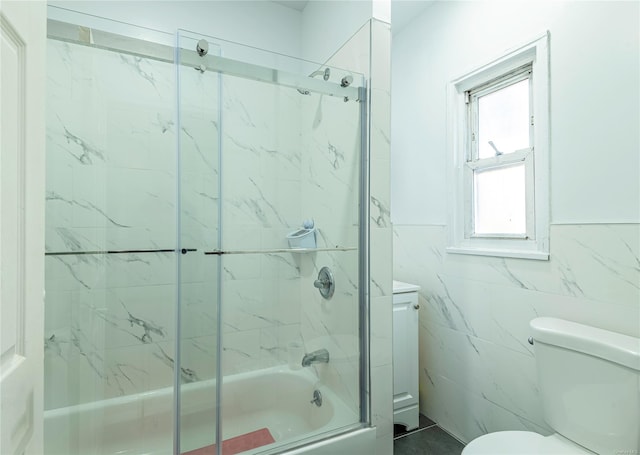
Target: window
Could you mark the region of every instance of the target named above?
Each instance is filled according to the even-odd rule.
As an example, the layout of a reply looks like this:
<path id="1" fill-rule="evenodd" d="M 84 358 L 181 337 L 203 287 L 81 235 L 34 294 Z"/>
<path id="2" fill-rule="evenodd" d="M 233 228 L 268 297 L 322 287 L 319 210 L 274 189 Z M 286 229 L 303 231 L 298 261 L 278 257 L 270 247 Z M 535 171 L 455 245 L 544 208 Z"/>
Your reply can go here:
<path id="1" fill-rule="evenodd" d="M 548 259 L 548 118 L 548 38 L 545 36 L 451 83 L 449 89 L 449 109 L 450 164 L 452 191 L 449 252 L 457 253 L 540 259 Z"/>

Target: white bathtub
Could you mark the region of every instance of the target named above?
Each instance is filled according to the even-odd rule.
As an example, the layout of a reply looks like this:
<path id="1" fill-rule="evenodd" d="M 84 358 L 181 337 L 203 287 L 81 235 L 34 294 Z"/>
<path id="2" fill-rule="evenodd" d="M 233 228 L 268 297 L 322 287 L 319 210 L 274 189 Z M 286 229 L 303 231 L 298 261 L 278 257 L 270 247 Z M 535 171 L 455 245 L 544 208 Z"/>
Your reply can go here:
<path id="1" fill-rule="evenodd" d="M 316 385 L 317 379 L 309 369 L 293 371 L 286 367 L 277 367 L 258 371 L 234 375 L 224 379 L 222 403 L 223 440 L 267 427 L 276 442 L 245 453 L 283 453 L 303 438 L 309 445 L 298 449 L 291 449 L 291 454 L 343 454 L 372 453 L 375 449 L 375 429 L 367 428 L 315 443 L 310 441 L 330 431 L 348 428 L 357 428 L 358 415 L 323 385 Z M 172 454 L 173 441 L 172 412 L 173 388 L 169 387 L 151 392 L 45 411 L 45 454 L 50 455 Z M 182 386 L 181 447 L 183 452 L 215 443 L 215 379 Z M 322 393 L 323 403 L 320 407 L 310 403 L 316 388 Z"/>

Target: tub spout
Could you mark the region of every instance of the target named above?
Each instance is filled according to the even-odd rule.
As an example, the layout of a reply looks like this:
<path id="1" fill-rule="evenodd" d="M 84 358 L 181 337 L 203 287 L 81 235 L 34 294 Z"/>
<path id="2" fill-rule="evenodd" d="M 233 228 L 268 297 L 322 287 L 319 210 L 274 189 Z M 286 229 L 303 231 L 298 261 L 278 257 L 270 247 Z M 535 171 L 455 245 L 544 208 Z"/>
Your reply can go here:
<path id="1" fill-rule="evenodd" d="M 302 366 L 305 367 L 318 363 L 329 363 L 329 352 L 325 349 L 320 349 L 318 350 L 304 355 L 302 362 Z"/>

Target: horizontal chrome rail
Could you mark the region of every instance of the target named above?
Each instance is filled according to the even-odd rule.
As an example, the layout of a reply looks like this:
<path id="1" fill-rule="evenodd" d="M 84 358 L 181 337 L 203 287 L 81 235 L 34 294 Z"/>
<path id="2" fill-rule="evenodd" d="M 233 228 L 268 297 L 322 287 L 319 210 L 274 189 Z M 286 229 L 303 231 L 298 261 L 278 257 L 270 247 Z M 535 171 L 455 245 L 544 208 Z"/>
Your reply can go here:
<path id="1" fill-rule="evenodd" d="M 45 256 L 79 255 L 94 255 L 117 254 L 131 254 L 154 253 L 172 253 L 178 251 L 175 249 L 134 249 L 130 250 L 110 250 L 76 251 L 50 252 L 45 252 Z M 182 254 L 186 254 L 188 252 L 194 252 L 198 249 L 190 249 L 184 248 L 179 250 Z"/>
<path id="2" fill-rule="evenodd" d="M 240 77 L 253 80 L 336 97 L 340 97 L 346 100 L 359 100 L 359 91 L 357 86 L 344 87 L 337 83 L 240 61 L 213 55 L 199 56 L 195 50 L 180 49 L 180 64 L 200 69 L 201 65 L 205 69 L 227 75 Z M 175 60 L 175 49 L 171 46 L 68 23 L 48 18 L 47 27 L 47 36 L 52 39 L 146 58 L 173 64 Z"/>
<path id="3" fill-rule="evenodd" d="M 321 252 L 335 252 L 356 251 L 357 247 L 337 247 L 333 248 L 285 248 L 279 249 L 247 250 L 219 250 L 205 251 L 204 255 L 217 255 L 240 254 L 263 254 L 286 253 L 298 253 Z"/>
<path id="4" fill-rule="evenodd" d="M 213 250 L 204 252 L 205 255 L 254 254 L 296 253 L 325 252 L 337 252 L 356 251 L 357 247 L 336 247 L 334 248 L 285 248 L 273 249 L 251 250 Z M 195 252 L 199 249 L 185 248 L 180 249 L 142 249 L 120 250 L 100 250 L 78 251 L 45 252 L 45 256 L 60 256 L 83 255 L 129 254 L 160 253 L 172 253 L 179 251 L 183 254 L 190 252 Z"/>

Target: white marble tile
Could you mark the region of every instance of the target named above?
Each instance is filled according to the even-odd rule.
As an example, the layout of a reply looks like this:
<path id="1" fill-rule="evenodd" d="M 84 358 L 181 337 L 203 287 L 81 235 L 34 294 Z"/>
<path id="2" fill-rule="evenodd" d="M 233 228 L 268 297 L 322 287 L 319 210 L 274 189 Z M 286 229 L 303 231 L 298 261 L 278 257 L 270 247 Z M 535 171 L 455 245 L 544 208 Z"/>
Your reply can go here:
<path id="1" fill-rule="evenodd" d="M 376 159 L 372 159 L 370 166 L 370 180 L 376 184 L 371 187 L 370 202 L 370 220 L 371 226 L 381 228 L 391 228 L 390 209 L 390 168 L 391 164 L 390 160 Z"/>
<path id="2" fill-rule="evenodd" d="M 371 407 L 372 425 L 376 425 L 377 438 L 392 437 L 393 431 L 393 394 L 392 365 L 386 365 L 378 367 L 371 368 Z"/>
<path id="3" fill-rule="evenodd" d="M 47 340 L 45 347 L 45 374 L 47 378 L 45 389 L 46 410 L 65 406 L 147 391 L 171 385 L 173 379 L 172 368 L 173 361 L 168 352 L 156 343 L 105 350 L 101 347 L 93 345 L 86 331 L 79 327 L 69 329 L 68 333 Z"/>
<path id="4" fill-rule="evenodd" d="M 45 237 L 46 241 L 45 246 L 46 251 L 50 253 L 57 252 L 63 252 L 102 251 L 108 249 L 106 235 L 107 230 L 100 228 L 79 228 L 57 227 L 45 227 Z"/>
<path id="5" fill-rule="evenodd" d="M 106 289 L 93 291 L 74 291 L 72 297 L 72 310 L 70 326 L 82 328 L 93 345 L 106 350 L 175 339 L 175 285 L 161 285 L 159 286 L 150 286 Z"/>
<path id="6" fill-rule="evenodd" d="M 47 140 L 47 150 L 48 158 L 46 162 L 46 179 L 45 212 L 46 227 L 59 227 L 68 228 L 73 226 L 73 204 L 69 201 L 73 200 L 73 183 L 72 174 L 74 170 L 73 164 L 68 164 L 57 162 L 49 153 L 49 143 Z M 45 240 L 49 241 L 49 236 L 47 235 Z"/>
<path id="7" fill-rule="evenodd" d="M 420 368 L 442 376 L 501 407 L 542 426 L 543 422 L 537 379 L 535 360 L 531 355 L 518 353 L 502 346 L 487 342 L 483 340 L 436 325 L 427 324 L 420 327 L 420 339 L 422 346 Z"/>
<path id="8" fill-rule="evenodd" d="M 165 253 L 89 255 L 47 256 L 45 260 L 45 277 L 47 290 L 68 290 L 101 289 L 113 287 L 122 287 L 152 285 L 169 284 L 175 283 L 175 253 Z"/>
<path id="9" fill-rule="evenodd" d="M 220 132 L 220 123 L 219 114 L 212 110 L 198 110 L 189 106 L 185 107 L 183 102 L 180 123 L 180 164 L 184 173 L 201 173 L 216 176 L 220 175 L 220 152 L 219 148 Z"/>
<path id="10" fill-rule="evenodd" d="M 258 329 L 276 325 L 286 325 L 299 322 L 300 315 L 299 310 L 299 283 L 295 280 L 275 280 L 262 278 L 253 280 L 236 280 L 222 282 L 222 293 L 223 329 L 225 333 Z"/>
<path id="11" fill-rule="evenodd" d="M 392 364 L 393 348 L 392 296 L 384 296 L 371 299 L 370 323 L 370 361 L 371 367 L 375 367 Z"/>
<path id="12" fill-rule="evenodd" d="M 311 367 L 315 370 L 321 384 L 328 386 L 355 414 L 359 409 L 359 362 L 357 357 L 357 351 L 352 351 L 356 354 L 346 358 L 340 356 L 341 350 L 336 351 L 335 344 L 328 345 L 324 344 L 329 351 L 331 357 L 328 364 L 318 364 Z M 309 349 L 310 352 L 316 349 Z"/>
<path id="13" fill-rule="evenodd" d="M 303 156 L 302 174 L 304 183 L 302 188 L 303 204 L 313 208 L 312 216 L 316 219 L 317 226 L 322 227 L 340 220 L 342 225 L 352 225 L 357 223 L 360 148 L 358 103 L 353 102 L 344 103 L 341 99 L 325 96 L 313 95 L 304 99 L 303 110 L 304 115 L 302 146 L 306 152 Z"/>
<path id="14" fill-rule="evenodd" d="M 551 434 L 550 430 L 545 426 L 539 426 L 478 395 L 473 394 L 465 387 L 460 387 L 455 383 L 437 374 L 429 374 L 428 380 L 425 375 L 421 375 L 420 390 L 420 407 L 422 412 L 429 416 L 444 429 L 462 441 L 467 443 L 479 436 L 489 432 L 505 430 L 522 431 L 534 431 L 544 435 Z"/>
<path id="15" fill-rule="evenodd" d="M 638 266 L 638 251 L 639 225 L 553 225 L 551 229 L 551 261 L 532 261 L 448 254 L 444 253 L 447 229 L 443 226 L 396 226 L 396 244 L 399 251 L 406 250 L 416 258 L 432 250 L 439 250 L 444 259 L 444 268 L 447 274 L 489 283 L 508 285 L 527 290 L 533 290 L 613 303 L 634 304 L 640 294 L 640 270 Z M 397 271 L 405 268 L 408 274 L 412 268 L 408 263 L 412 258 L 398 257 Z M 430 245 L 421 250 L 415 239 L 421 233 Z"/>
<path id="16" fill-rule="evenodd" d="M 289 344 L 294 342 L 298 343 L 302 343 L 300 331 L 300 324 L 296 323 L 282 326 L 275 326 L 261 329 L 260 338 L 260 364 L 266 368 L 271 366 L 289 363 L 288 350 Z M 301 362 L 302 358 L 296 359 L 298 364 Z"/>
<path id="17" fill-rule="evenodd" d="M 626 303 L 619 304 L 566 296 L 559 296 L 546 294 L 535 300 L 534 305 L 536 313 L 540 316 L 556 317 L 603 329 L 621 333 L 640 338 L 640 304 L 635 305 Z"/>
<path id="18" fill-rule="evenodd" d="M 372 21 L 371 45 L 374 50 L 371 55 L 371 61 L 372 83 L 370 92 L 371 100 L 371 159 L 390 159 L 390 125 L 391 85 L 390 81 L 391 47 L 391 33 L 389 25 L 378 21 Z"/>
<path id="19" fill-rule="evenodd" d="M 217 359 L 217 339 L 216 335 L 208 335 L 210 336 L 183 337 L 181 343 L 181 355 L 180 359 L 181 367 L 185 372 L 192 372 L 193 377 L 202 380 L 211 379 L 216 377 Z"/>
<path id="20" fill-rule="evenodd" d="M 252 330 L 232 332 L 227 332 L 223 335 L 222 370 L 224 375 L 230 375 L 236 373 L 255 370 L 260 368 L 261 351 L 260 350 L 260 342 L 261 330 Z"/>
<path id="21" fill-rule="evenodd" d="M 219 102 L 221 98 L 220 87 L 221 75 L 214 71 L 208 71 L 203 73 L 187 66 L 180 66 L 178 73 L 178 83 L 180 91 L 180 105 L 182 109 L 204 111 L 209 110 L 218 112 Z"/>
<path id="22" fill-rule="evenodd" d="M 392 229 L 386 212 L 390 207 L 389 187 L 386 178 L 388 174 L 387 163 L 390 159 L 390 61 L 391 35 L 389 26 L 373 19 L 370 24 L 371 30 L 370 55 L 370 130 L 369 134 L 370 146 L 371 171 L 370 194 L 371 233 L 370 246 L 370 289 L 371 295 L 391 296 L 393 270 Z M 371 369 L 371 388 L 372 420 L 377 429 L 377 453 L 392 453 L 393 419 L 393 368 L 391 364 Z M 374 301 L 382 304 L 375 307 L 372 304 L 371 311 L 382 312 L 374 317 L 381 317 L 391 313 L 392 302 L 390 297 L 388 302 Z M 383 346 L 372 344 L 371 358 L 383 360 L 385 356 L 385 350 Z"/>
<path id="23" fill-rule="evenodd" d="M 554 226 L 551 232 L 553 244 L 552 251 L 555 273 L 559 275 L 562 286 L 563 294 L 619 304 L 637 305 L 640 300 L 640 224 L 626 225 L 592 225 Z"/>
<path id="24" fill-rule="evenodd" d="M 445 226 L 394 226 L 394 278 L 420 284 L 420 325 L 421 385 L 423 409 L 446 429 L 467 441 L 487 431 L 544 427 L 534 382 L 535 364 L 532 347 L 526 341 L 530 335 L 529 320 L 539 316 L 557 317 L 635 336 L 640 335 L 640 296 L 633 280 L 640 280 L 640 273 L 637 267 L 638 225 L 551 226 L 551 261 L 531 261 L 445 254 L 446 230 Z M 470 401 L 460 405 L 460 397 L 465 397 Z"/>
<path id="25" fill-rule="evenodd" d="M 185 239 L 183 245 L 186 248 L 192 247 L 197 247 L 197 251 L 188 252 L 185 254 L 180 254 L 178 259 L 180 262 L 180 283 L 214 283 L 218 278 L 218 270 L 220 266 L 219 257 L 214 255 L 204 255 L 205 250 L 200 243 L 186 243 L 192 239 Z"/>
<path id="26" fill-rule="evenodd" d="M 393 246 L 391 240 L 392 232 L 391 228 L 372 228 L 370 231 L 370 293 L 371 297 L 388 296 L 392 295 L 392 278 L 393 266 L 392 259 L 393 255 L 392 250 Z"/>
<path id="27" fill-rule="evenodd" d="M 313 337 L 333 335 L 350 335 L 358 333 L 358 269 L 357 254 L 353 252 L 336 252 L 334 253 L 318 253 L 314 261 L 313 271 L 302 282 L 303 301 L 302 324 L 310 331 L 305 333 L 305 340 Z M 324 299 L 313 285 L 320 269 L 326 265 L 333 273 L 336 288 L 333 297 L 329 300 Z"/>
<path id="28" fill-rule="evenodd" d="M 393 230 L 393 269 L 394 279 L 417 284 L 426 275 L 432 275 L 442 269 L 445 255 L 443 246 L 446 240 L 446 232 L 444 226 L 435 226 L 437 227 L 394 225 Z"/>
<path id="29" fill-rule="evenodd" d="M 217 331 L 218 311 L 221 304 L 218 300 L 218 288 L 217 281 L 214 279 L 205 282 L 181 283 L 180 288 L 181 335 L 184 338 L 190 338 L 215 335 Z"/>
<path id="30" fill-rule="evenodd" d="M 169 172 L 174 172 L 176 160 L 175 153 L 175 129 L 172 118 L 173 114 L 171 104 L 153 106 L 136 104 L 130 101 L 111 101 L 108 106 L 107 116 L 105 120 L 105 165 L 116 168 L 141 169 L 151 169 Z"/>

